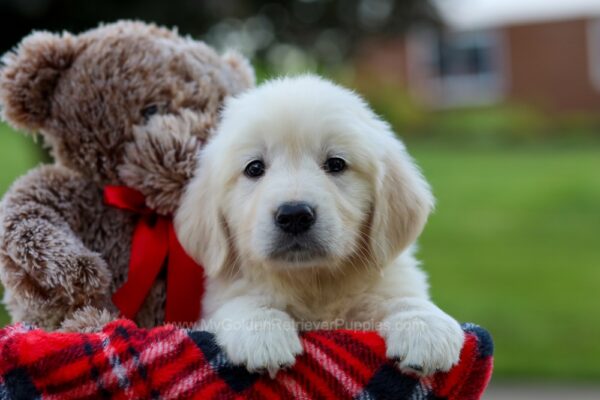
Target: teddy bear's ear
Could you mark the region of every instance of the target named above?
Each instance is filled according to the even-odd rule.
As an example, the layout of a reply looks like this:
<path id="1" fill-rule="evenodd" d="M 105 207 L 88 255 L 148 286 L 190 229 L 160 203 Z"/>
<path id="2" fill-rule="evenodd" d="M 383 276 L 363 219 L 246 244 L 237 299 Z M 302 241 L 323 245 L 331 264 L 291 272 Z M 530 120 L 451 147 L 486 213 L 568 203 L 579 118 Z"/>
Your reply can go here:
<path id="1" fill-rule="evenodd" d="M 235 51 L 229 50 L 221 57 L 231 69 L 237 84 L 236 89 L 237 92 L 253 87 L 255 84 L 255 73 L 249 61 L 242 55 Z"/>
<path id="2" fill-rule="evenodd" d="M 54 90 L 61 75 L 72 64 L 75 54 L 75 38 L 69 34 L 57 35 L 46 32 L 35 32 L 27 37 L 13 50 L 4 55 L 0 67 L 0 105 L 2 106 L 4 118 L 16 127 L 30 131 L 35 131 L 43 127 L 44 123 L 50 114 L 52 97 Z"/>

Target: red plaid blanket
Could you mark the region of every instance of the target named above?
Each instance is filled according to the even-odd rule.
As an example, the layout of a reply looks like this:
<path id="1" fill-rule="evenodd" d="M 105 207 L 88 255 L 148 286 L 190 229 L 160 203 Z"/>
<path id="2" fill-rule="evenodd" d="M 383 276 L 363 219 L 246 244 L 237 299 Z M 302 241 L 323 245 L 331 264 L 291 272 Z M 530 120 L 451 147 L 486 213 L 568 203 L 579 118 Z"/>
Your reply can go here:
<path id="1" fill-rule="evenodd" d="M 16 399 L 153 398 L 162 399 L 185 398 L 214 399 L 432 399 L 465 400 L 480 398 L 491 376 L 493 346 L 489 333 L 473 324 L 462 325 L 466 335 L 460 363 L 449 372 L 423 378 L 401 374 L 392 361 L 386 360 L 384 341 L 374 332 L 343 331 L 319 331 L 302 333 L 305 352 L 291 369 L 280 371 L 276 378 L 249 373 L 242 367 L 230 364 L 209 333 L 179 329 L 170 325 L 149 330 L 137 328 L 131 321 L 119 320 L 107 325 L 101 333 L 85 334 L 49 333 L 20 324 L 0 329 L 0 399 Z"/>

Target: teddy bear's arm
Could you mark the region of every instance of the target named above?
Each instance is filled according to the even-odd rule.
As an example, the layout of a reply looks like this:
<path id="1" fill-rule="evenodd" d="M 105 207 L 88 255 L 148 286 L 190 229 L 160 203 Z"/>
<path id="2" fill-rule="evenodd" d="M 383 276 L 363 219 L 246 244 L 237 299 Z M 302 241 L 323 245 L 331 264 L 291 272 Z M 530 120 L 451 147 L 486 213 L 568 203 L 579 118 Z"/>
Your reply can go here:
<path id="1" fill-rule="evenodd" d="M 85 214 L 91 214 L 96 206 L 98 194 L 87 182 L 73 172 L 58 166 L 43 166 L 31 172 L 17 181 L 9 191 L 3 200 L 0 218 L 0 254 L 5 261 L 0 265 L 3 283 L 13 296 L 26 296 L 48 302 L 54 302 L 71 310 L 81 305 L 98 303 L 108 295 L 111 275 L 102 257 L 85 246 L 80 236 L 76 232 L 77 228 L 81 232 L 89 221 Z M 30 293 L 21 293 L 26 289 Z"/>
<path id="2" fill-rule="evenodd" d="M 177 115 L 156 116 L 145 126 L 134 127 L 134 140 L 126 145 L 123 161 L 118 169 L 119 176 L 127 186 L 138 190 L 144 194 L 147 206 L 160 214 L 168 215 L 174 212 L 179 203 L 182 194 L 187 184 L 193 175 L 196 168 L 198 151 L 208 135 L 207 131 L 214 122 L 207 117 L 199 116 L 187 110 L 183 110 Z"/>

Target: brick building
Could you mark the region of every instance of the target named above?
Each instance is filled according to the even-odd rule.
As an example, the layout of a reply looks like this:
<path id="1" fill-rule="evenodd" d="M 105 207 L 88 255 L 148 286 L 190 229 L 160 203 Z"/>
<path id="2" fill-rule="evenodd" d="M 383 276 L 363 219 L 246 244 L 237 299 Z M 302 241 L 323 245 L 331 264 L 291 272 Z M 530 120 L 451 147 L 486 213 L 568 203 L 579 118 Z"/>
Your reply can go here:
<path id="1" fill-rule="evenodd" d="M 371 40 L 364 43 L 357 59 L 357 66 L 360 72 L 392 81 L 405 87 L 412 96 L 434 107 L 449 107 L 493 104 L 508 101 L 531 104 L 552 112 L 589 112 L 600 111 L 600 0 L 548 0 L 506 1 L 505 6 L 499 0 L 485 12 L 478 13 L 470 8 L 468 15 L 461 14 L 461 9 L 453 6 L 451 0 L 442 0 L 446 6 L 439 9 L 446 25 L 445 29 L 420 28 L 413 30 L 403 37 Z M 474 4 L 482 0 L 457 0 L 453 3 Z"/>

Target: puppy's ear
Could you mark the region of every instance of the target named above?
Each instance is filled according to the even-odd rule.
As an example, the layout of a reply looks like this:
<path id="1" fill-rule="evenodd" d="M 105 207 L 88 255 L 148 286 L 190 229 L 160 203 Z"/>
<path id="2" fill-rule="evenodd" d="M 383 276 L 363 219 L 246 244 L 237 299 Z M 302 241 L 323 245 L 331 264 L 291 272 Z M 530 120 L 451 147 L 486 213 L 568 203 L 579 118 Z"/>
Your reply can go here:
<path id="1" fill-rule="evenodd" d="M 16 49 L 6 54 L 2 59 L 2 66 L 0 72 L 0 102 L 4 109 L 4 117 L 16 127 L 30 131 L 34 131 L 42 128 L 51 111 L 52 95 L 59 79 L 64 71 L 70 67 L 75 57 L 75 38 L 70 34 L 57 35 L 45 32 L 35 32 L 24 39 Z"/>
<path id="2" fill-rule="evenodd" d="M 230 247 L 227 238 L 226 222 L 220 208 L 220 188 L 222 184 L 219 180 L 219 175 L 211 170 L 210 156 L 206 151 L 202 151 L 198 163 L 197 173 L 191 181 L 184 194 L 174 220 L 176 233 L 181 244 L 188 254 L 205 268 L 207 275 L 214 276 L 223 270 L 230 254 Z"/>
<path id="3" fill-rule="evenodd" d="M 377 265 L 385 265 L 393 260 L 406 248 L 413 243 L 421 232 L 434 204 L 434 200 L 428 184 L 400 142 L 390 136 L 385 142 L 384 155 L 380 162 L 379 176 L 376 182 L 375 198 L 370 230 L 370 245 L 371 251 Z"/>

